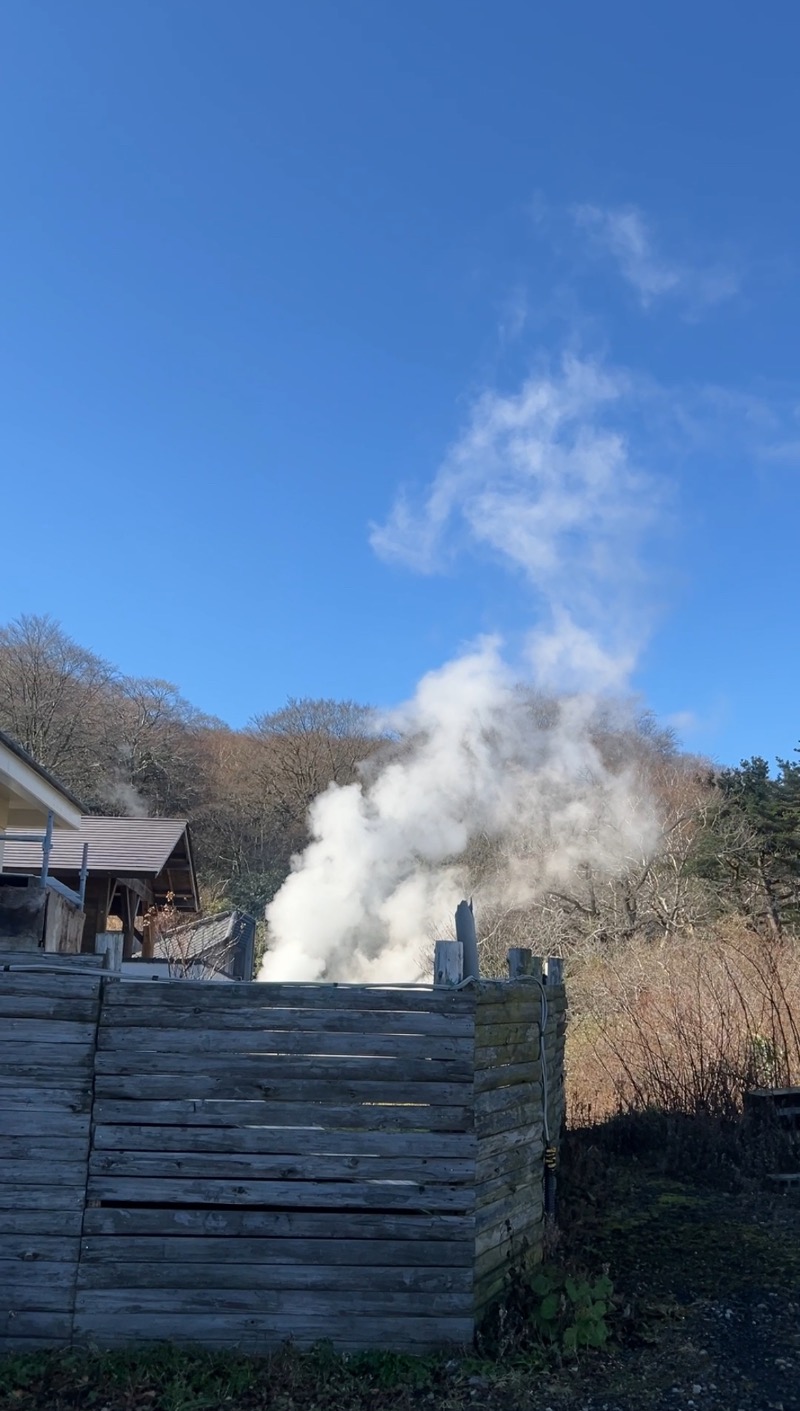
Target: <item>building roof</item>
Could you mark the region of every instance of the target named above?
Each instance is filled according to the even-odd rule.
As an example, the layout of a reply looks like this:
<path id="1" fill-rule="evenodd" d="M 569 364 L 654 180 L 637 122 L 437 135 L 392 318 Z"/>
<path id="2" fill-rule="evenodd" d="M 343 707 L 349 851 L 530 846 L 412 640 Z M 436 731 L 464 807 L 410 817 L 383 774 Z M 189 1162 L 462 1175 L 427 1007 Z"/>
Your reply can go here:
<path id="1" fill-rule="evenodd" d="M 108 817 L 82 816 L 80 828 L 70 832 L 55 830 L 49 864 L 50 873 L 79 873 L 84 844 L 88 844 L 88 875 L 106 874 L 118 877 L 142 877 L 158 881 L 157 891 L 164 899 L 169 892 L 174 894 L 177 903 L 191 901 L 193 909 L 197 910 L 197 884 L 187 822 L 183 819 Z M 41 844 L 8 842 L 5 846 L 3 869 L 8 872 L 35 871 L 41 864 Z"/>
<path id="2" fill-rule="evenodd" d="M 77 827 L 77 819 L 83 810 L 83 805 L 66 786 L 40 764 L 14 739 L 0 729 L 0 781 L 11 799 L 18 800 L 21 807 L 44 811 L 45 818 L 48 811 L 53 811 L 60 826 L 72 828 Z M 2 769 L 4 755 L 6 760 L 6 768 Z"/>
<path id="3" fill-rule="evenodd" d="M 255 920 L 237 909 L 206 918 L 202 918 L 170 931 L 155 941 L 154 958 L 170 960 L 177 967 L 201 964 L 211 971 L 215 970 L 248 980 L 252 978 Z"/>
<path id="4" fill-rule="evenodd" d="M 239 912 L 229 911 L 195 921 L 174 929 L 156 942 L 155 952 L 158 956 L 160 946 L 165 950 L 170 947 L 180 949 L 181 954 L 192 955 L 199 955 L 208 948 L 228 943 L 237 936 Z"/>

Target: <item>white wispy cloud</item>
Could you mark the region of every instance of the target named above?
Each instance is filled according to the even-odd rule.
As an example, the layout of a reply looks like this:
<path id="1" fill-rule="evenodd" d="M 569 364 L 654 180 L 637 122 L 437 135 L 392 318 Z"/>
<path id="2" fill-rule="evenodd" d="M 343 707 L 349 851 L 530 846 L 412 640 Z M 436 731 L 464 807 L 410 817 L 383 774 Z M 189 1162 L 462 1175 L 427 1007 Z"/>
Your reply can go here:
<path id="1" fill-rule="evenodd" d="M 709 263 L 673 257 L 663 251 L 653 230 L 642 211 L 635 206 L 611 207 L 583 204 L 572 209 L 578 228 L 587 233 L 594 249 L 614 260 L 623 277 L 633 288 L 642 307 L 647 310 L 658 300 L 670 297 L 680 300 L 689 314 L 693 315 L 733 297 L 739 292 L 741 281 L 739 271 L 722 263 Z"/>
<path id="2" fill-rule="evenodd" d="M 625 422 L 636 418 L 634 387 L 626 372 L 568 354 L 556 369 L 531 376 L 514 393 L 486 392 L 475 401 L 465 430 L 448 451 L 421 501 L 415 504 L 405 494 L 398 497 L 385 523 L 372 527 L 371 544 L 380 557 L 424 573 L 440 572 L 464 545 L 489 553 L 523 575 L 549 616 L 550 625 L 559 624 L 558 638 L 575 658 L 586 656 L 585 628 L 595 629 L 598 620 L 620 631 L 603 632 L 602 650 L 616 655 L 624 638 L 626 661 L 641 588 L 637 568 L 640 537 L 659 511 L 661 496 L 658 479 L 640 469 Z M 598 659 L 591 665 L 594 678 L 608 674 L 609 664 Z M 537 664 L 554 675 L 556 661 L 548 657 Z M 568 662 L 561 660 L 562 675 L 569 674 Z"/>
<path id="3" fill-rule="evenodd" d="M 556 371 L 530 376 L 516 393 L 486 392 L 475 401 L 465 430 L 448 451 L 421 505 L 415 509 L 404 495 L 398 498 L 386 523 L 372 528 L 371 545 L 382 558 L 402 563 L 423 573 L 441 569 L 451 535 L 461 523 L 475 543 L 486 545 L 524 571 L 535 586 L 550 593 L 554 577 L 570 579 L 574 552 L 585 553 L 585 540 L 609 544 L 643 513 L 640 479 L 633 465 L 625 436 L 612 414 L 630 389 L 626 373 L 568 354 Z"/>

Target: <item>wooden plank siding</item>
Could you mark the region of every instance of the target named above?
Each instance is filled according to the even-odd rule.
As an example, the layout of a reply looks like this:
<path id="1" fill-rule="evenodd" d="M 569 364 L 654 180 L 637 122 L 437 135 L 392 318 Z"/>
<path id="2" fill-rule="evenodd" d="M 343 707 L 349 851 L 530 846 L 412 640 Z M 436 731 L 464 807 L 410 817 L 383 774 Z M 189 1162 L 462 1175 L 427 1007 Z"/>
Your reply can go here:
<path id="1" fill-rule="evenodd" d="M 122 983 L 117 978 L 48 971 L 24 974 L 0 970 L 0 1289 L 10 1290 L 0 1310 L 0 1347 L 92 1342 L 108 1346 L 165 1339 L 264 1351 L 291 1337 L 300 1347 L 329 1338 L 340 1348 L 383 1347 L 416 1351 L 471 1342 L 476 1322 L 501 1291 L 512 1260 L 538 1257 L 542 1240 L 543 1061 L 549 1077 L 551 1132 L 560 1126 L 564 1095 L 560 1072 L 565 1010 L 563 987 L 554 987 L 544 1044 L 540 1042 L 541 988 L 530 980 L 446 988 L 186 982 Z"/>
<path id="2" fill-rule="evenodd" d="M 550 1142 L 557 1144 L 563 1117 L 563 1055 L 566 1000 L 563 984 L 544 989 L 537 979 L 524 979 L 511 984 L 481 985 L 476 996 L 475 1031 L 475 1117 L 478 1146 L 475 1176 L 476 1217 L 474 1279 L 474 1316 L 477 1323 L 502 1292 L 512 1269 L 531 1264 L 541 1258 L 544 1220 L 545 1088 Z M 543 1013 L 547 1016 L 544 1034 L 541 1027 Z"/>
<path id="3" fill-rule="evenodd" d="M 76 1336 L 111 1344 L 146 1326 L 150 1338 L 190 1336 L 218 1345 L 266 1348 L 291 1336 L 301 1346 L 324 1338 L 415 1348 L 471 1341 L 476 1151 L 474 1124 L 474 996 L 441 990 L 256 984 L 220 987 L 182 982 L 156 986 L 109 985 L 99 1028 L 94 1136 L 75 1317 Z"/>
<path id="4" fill-rule="evenodd" d="M 36 1347 L 67 1345 L 71 1339 L 90 1146 L 93 1069 L 102 982 L 101 976 L 22 972 L 0 969 L 0 1350 L 24 1350 Z"/>

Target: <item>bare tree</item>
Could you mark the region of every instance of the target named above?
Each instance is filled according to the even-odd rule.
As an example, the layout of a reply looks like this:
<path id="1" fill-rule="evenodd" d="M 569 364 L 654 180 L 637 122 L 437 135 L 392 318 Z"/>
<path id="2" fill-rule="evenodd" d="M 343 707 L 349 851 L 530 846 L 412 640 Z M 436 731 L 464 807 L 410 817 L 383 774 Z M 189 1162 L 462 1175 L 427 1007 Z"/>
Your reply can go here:
<path id="1" fill-rule="evenodd" d="M 98 797 L 98 789 L 113 757 L 113 705 L 116 676 L 113 668 L 101 658 L 77 645 L 49 616 L 23 616 L 0 630 L 0 726 L 28 750 L 38 762 L 50 769 L 89 802 Z"/>
<path id="2" fill-rule="evenodd" d="M 300 846 L 305 839 L 308 810 L 314 799 L 332 783 L 348 784 L 357 779 L 360 765 L 374 754 L 379 744 L 371 728 L 371 713 L 368 708 L 349 701 L 319 700 L 291 698 L 281 710 L 255 718 L 250 729 L 260 745 L 258 776 L 264 793 Z"/>
<path id="3" fill-rule="evenodd" d="M 118 710 L 115 735 L 115 765 L 108 786 L 109 802 L 122 802 L 133 811 L 140 809 L 162 816 L 190 816 L 199 810 L 207 791 L 202 769 L 203 759 L 202 734 L 214 729 L 217 724 L 190 705 L 173 684 L 157 679 L 143 679 L 126 677 L 118 685 Z"/>

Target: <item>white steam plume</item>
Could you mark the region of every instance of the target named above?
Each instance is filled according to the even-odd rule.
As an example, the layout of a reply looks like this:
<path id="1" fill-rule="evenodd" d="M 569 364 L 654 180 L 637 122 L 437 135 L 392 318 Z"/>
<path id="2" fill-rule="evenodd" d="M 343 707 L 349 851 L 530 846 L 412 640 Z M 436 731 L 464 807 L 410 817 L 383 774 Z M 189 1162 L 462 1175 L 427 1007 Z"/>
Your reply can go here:
<path id="1" fill-rule="evenodd" d="M 495 884 L 507 905 L 522 905 L 548 889 L 562 888 L 583 866 L 614 875 L 653 844 L 657 830 L 654 814 L 627 771 L 607 769 L 592 739 L 599 697 L 624 690 L 642 632 L 641 613 L 633 610 L 640 539 L 655 507 L 655 482 L 634 465 L 630 446 L 613 421 L 631 390 L 625 377 L 571 357 L 556 375 L 532 377 L 516 395 L 485 394 L 476 404 L 464 436 L 450 449 L 419 513 L 400 500 L 386 525 L 373 531 L 372 544 L 380 555 L 429 573 L 463 542 L 485 548 L 523 572 L 536 600 L 532 611 L 540 620 L 527 643 L 524 671 L 505 663 L 498 639 L 488 639 L 421 681 L 412 700 L 375 722 L 398 738 L 398 746 L 356 785 L 332 786 L 315 801 L 310 811 L 311 842 L 267 911 L 271 943 L 260 974 L 262 979 L 409 981 L 419 978 L 420 951 L 432 925 L 447 922 L 467 880 L 459 856 L 479 836 L 505 849 L 508 864 Z M 563 695 L 553 720 L 538 727 L 519 678 Z"/>

